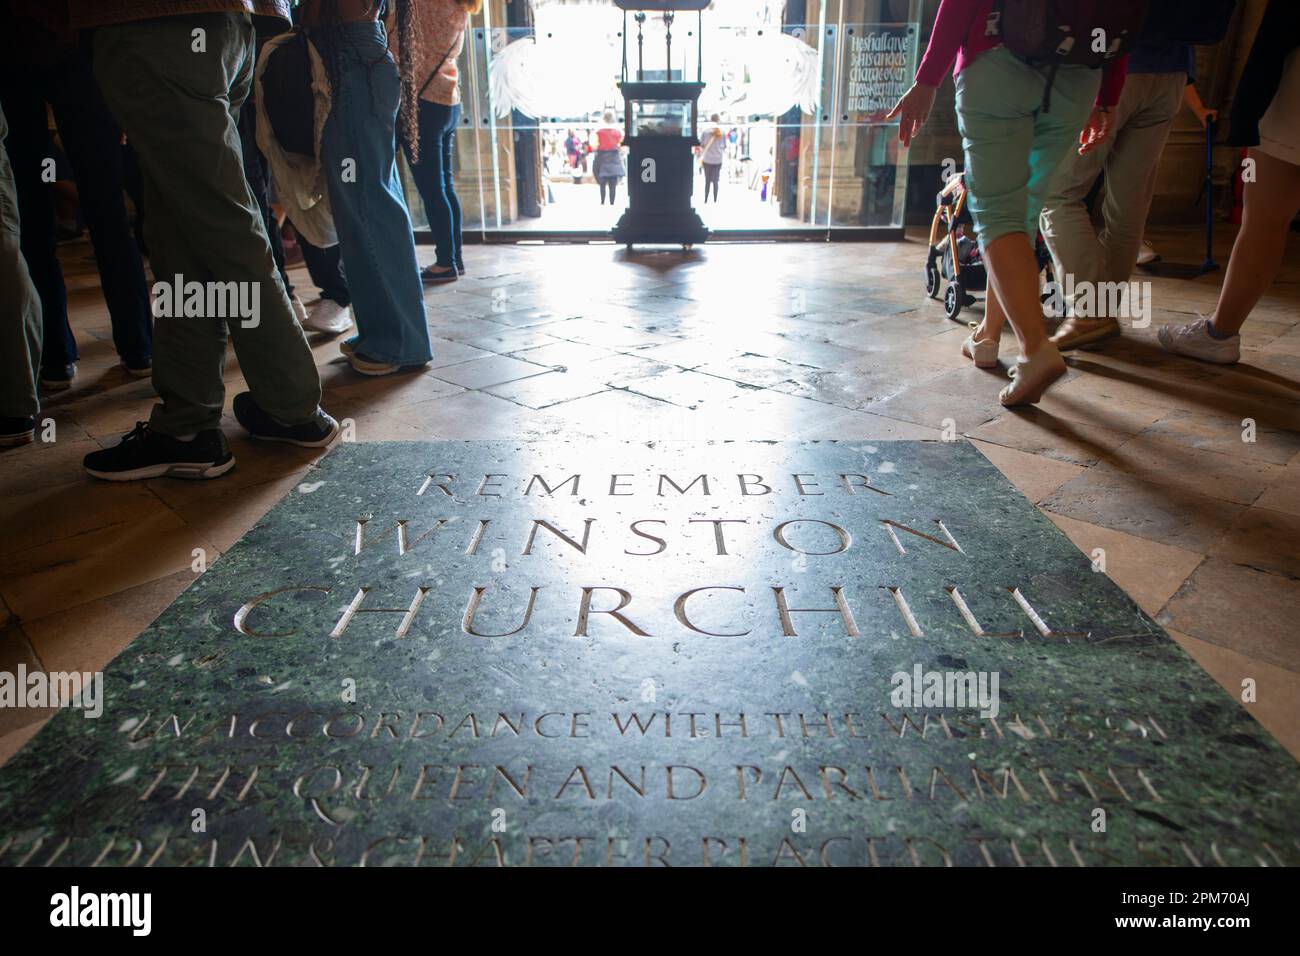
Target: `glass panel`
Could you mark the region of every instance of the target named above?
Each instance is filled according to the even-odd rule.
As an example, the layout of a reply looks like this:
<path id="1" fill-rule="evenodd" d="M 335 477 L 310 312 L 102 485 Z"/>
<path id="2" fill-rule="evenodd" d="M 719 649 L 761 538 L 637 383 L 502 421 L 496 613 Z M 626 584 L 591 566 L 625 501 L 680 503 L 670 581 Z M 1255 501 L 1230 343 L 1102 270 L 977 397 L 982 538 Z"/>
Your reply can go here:
<path id="1" fill-rule="evenodd" d="M 633 135 L 639 137 L 666 138 L 690 137 L 692 133 L 691 114 L 691 102 L 684 100 L 633 100 L 632 105 L 632 125 Z"/>
<path id="2" fill-rule="evenodd" d="M 624 129 L 624 102 L 618 86 L 621 74 L 648 82 L 703 82 L 697 130 L 711 148 L 708 161 L 722 160 L 716 196 L 705 202 L 705 157 L 698 150 L 694 163 L 694 206 L 713 230 L 825 229 L 902 226 L 907 163 L 896 142 L 897 125 L 882 118 L 910 81 L 917 62 L 919 31 L 916 22 L 781 24 L 782 3 L 716 0 L 700 21 L 695 13 L 678 13 L 669 26 L 654 12 L 639 27 L 629 14 L 627 62 L 623 50 L 624 15 L 611 3 L 532 0 L 533 27 L 500 26 L 504 4 L 489 0 L 468 37 L 461 63 L 464 110 L 453 163 L 466 231 L 604 232 L 612 227 L 627 206 L 627 181 L 620 181 L 612 204 L 599 186 L 596 173 L 624 172 L 626 163 L 610 156 L 611 128 Z M 691 135 L 690 100 L 672 100 L 632 102 L 632 128 L 644 135 Z M 890 0 L 887 9 L 868 2 L 867 14 L 919 16 L 919 0 Z M 413 220 L 424 226 L 424 212 L 410 187 Z"/>
<path id="3" fill-rule="evenodd" d="M 832 228 L 901 227 L 903 223 L 907 182 L 907 161 L 897 140 L 898 120 L 886 122 L 884 118 L 911 84 L 917 64 L 919 25 L 915 23 L 893 24 L 849 24 L 842 27 L 836 86 L 836 123 L 833 139 L 830 207 Z"/>

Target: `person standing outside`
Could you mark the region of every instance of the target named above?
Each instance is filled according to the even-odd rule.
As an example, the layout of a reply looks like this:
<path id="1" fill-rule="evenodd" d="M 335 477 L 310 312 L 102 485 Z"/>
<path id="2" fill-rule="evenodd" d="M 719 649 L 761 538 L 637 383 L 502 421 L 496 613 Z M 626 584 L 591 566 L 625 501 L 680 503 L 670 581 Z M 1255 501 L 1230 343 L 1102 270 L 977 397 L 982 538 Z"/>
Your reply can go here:
<path id="1" fill-rule="evenodd" d="M 712 189 L 714 203 L 718 201 L 721 173 L 726 154 L 727 134 L 720 124 L 720 115 L 715 113 L 710 116 L 711 125 L 705 132 L 701 139 L 701 161 L 705 178 L 704 203 L 708 202 L 709 194 Z"/>
<path id="2" fill-rule="evenodd" d="M 622 153 L 622 146 L 624 139 L 624 131 L 617 123 L 617 115 L 613 109 L 606 109 L 602 116 L 602 125 L 594 132 L 595 146 L 595 157 L 593 163 L 593 172 L 599 187 L 602 205 L 604 206 L 607 194 L 610 206 L 616 205 L 618 182 L 627 174 Z"/>
<path id="3" fill-rule="evenodd" d="M 145 228 L 154 274 L 161 281 L 238 289 L 257 305 L 252 316 L 155 316 L 153 382 L 160 399 L 147 423 L 141 422 L 116 446 L 86 455 L 85 470 L 94 477 L 119 481 L 159 477 L 214 478 L 227 472 L 235 463 L 220 426 L 225 394 L 223 379 L 227 338 L 231 338 L 250 391 L 234 397 L 234 416 L 254 438 L 322 448 L 338 437 L 339 425 L 320 408 L 321 384 L 312 353 L 278 274 L 260 212 L 245 177 L 237 130 L 238 111 L 252 83 L 255 36 L 252 14 L 271 16 L 288 25 L 290 18 L 288 0 L 206 0 L 203 13 L 181 13 L 171 0 L 68 0 L 72 27 L 91 31 L 94 75 L 110 109 L 140 156 L 148 211 Z"/>

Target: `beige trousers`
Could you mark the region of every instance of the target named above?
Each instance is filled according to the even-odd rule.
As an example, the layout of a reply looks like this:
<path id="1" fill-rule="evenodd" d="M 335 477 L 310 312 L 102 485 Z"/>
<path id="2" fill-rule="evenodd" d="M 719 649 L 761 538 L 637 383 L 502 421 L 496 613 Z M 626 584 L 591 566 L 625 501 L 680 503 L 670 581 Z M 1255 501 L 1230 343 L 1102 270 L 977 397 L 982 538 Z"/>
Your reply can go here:
<path id="1" fill-rule="evenodd" d="M 1187 75 L 1181 73 L 1129 74 L 1115 114 L 1113 132 L 1107 143 L 1082 157 L 1075 149 L 1060 167 L 1042 211 L 1040 225 L 1052 254 L 1057 283 L 1064 286 L 1067 275 L 1072 275 L 1077 290 L 1088 288 L 1086 284 L 1127 282 L 1135 266 L 1153 194 L 1158 163 L 1174 119 L 1181 105 Z M 1098 176 L 1105 171 L 1104 224 L 1100 231 L 1094 226 L 1084 202 Z M 1073 315 L 1072 302 L 1066 301 L 1066 306 Z"/>

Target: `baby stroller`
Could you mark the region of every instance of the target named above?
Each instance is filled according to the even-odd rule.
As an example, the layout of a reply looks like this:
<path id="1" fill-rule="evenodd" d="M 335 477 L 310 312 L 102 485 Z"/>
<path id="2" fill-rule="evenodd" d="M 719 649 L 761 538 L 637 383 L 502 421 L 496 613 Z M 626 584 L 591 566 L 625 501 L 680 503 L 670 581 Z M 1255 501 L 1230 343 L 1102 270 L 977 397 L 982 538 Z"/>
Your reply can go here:
<path id="1" fill-rule="evenodd" d="M 987 290 L 987 273 L 978 242 L 973 235 L 974 223 L 967 206 L 968 193 L 964 181 L 964 173 L 957 173 L 950 177 L 936 199 L 936 211 L 932 223 L 925 271 L 927 296 L 937 299 L 942 282 L 948 282 L 944 295 L 945 312 L 949 319 L 957 320 L 962 309 L 975 304 L 976 299 L 970 292 Z M 1035 251 L 1040 273 L 1045 272 L 1044 282 L 1051 282 L 1051 256 L 1040 231 L 1036 236 Z M 941 225 L 947 234 L 940 238 Z"/>

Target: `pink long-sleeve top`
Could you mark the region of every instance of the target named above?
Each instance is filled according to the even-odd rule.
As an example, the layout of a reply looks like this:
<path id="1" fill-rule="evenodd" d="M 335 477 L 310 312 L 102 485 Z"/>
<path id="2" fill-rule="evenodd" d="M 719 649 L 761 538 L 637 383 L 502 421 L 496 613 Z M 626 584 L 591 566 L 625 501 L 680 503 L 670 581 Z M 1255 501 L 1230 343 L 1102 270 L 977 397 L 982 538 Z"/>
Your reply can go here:
<path id="1" fill-rule="evenodd" d="M 942 0 L 929 43 L 916 75 L 916 82 L 929 86 L 939 86 L 950 68 L 956 76 L 981 54 L 1002 44 L 1001 34 L 989 28 L 995 0 Z M 1102 85 L 1097 100 L 1097 105 L 1114 106 L 1119 100 L 1126 78 L 1128 55 L 1124 54 L 1109 62 L 1103 69 Z"/>

